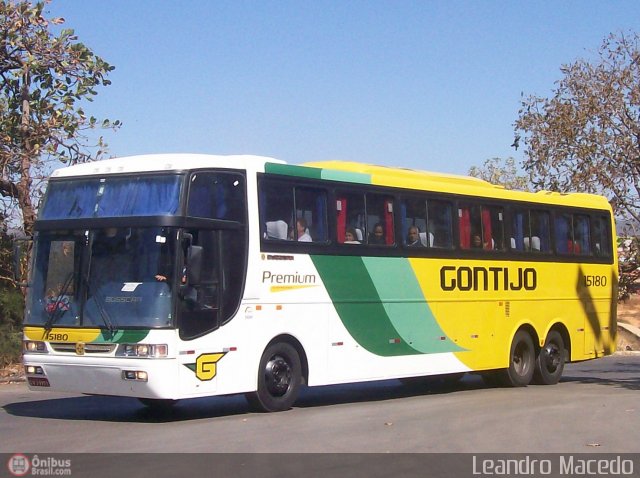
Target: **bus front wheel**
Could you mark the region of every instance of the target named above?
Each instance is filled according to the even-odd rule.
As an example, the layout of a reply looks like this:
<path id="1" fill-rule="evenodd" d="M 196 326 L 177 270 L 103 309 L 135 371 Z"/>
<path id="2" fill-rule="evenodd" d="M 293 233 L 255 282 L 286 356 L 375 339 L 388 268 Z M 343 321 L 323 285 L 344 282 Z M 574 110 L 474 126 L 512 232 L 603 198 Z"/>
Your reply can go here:
<path id="1" fill-rule="evenodd" d="M 561 335 L 558 331 L 552 330 L 548 334 L 544 345 L 539 352 L 536 359 L 534 377 L 534 382 L 538 384 L 549 385 L 557 384 L 562 375 L 565 362 L 565 355 L 564 342 Z"/>
<path id="2" fill-rule="evenodd" d="M 529 333 L 524 330 L 519 330 L 515 335 L 511 344 L 510 353 L 509 366 L 504 372 L 504 383 L 508 386 L 519 387 L 526 386 L 531 382 L 534 372 L 536 355 L 533 342 Z"/>
<path id="3" fill-rule="evenodd" d="M 263 412 L 271 412 L 282 411 L 290 409 L 300 393 L 302 370 L 300 358 L 295 348 L 287 343 L 276 343 L 267 347 L 259 363 L 257 391 L 246 395 L 252 409 Z"/>

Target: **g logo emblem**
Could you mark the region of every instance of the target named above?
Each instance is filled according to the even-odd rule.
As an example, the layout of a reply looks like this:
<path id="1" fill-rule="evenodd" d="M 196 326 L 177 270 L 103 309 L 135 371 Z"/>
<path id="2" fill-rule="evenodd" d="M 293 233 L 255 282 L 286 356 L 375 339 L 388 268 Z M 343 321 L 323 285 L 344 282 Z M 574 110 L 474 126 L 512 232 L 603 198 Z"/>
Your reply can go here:
<path id="1" fill-rule="evenodd" d="M 77 355 L 84 355 L 85 353 L 85 343 L 81 342 L 77 342 L 75 346 L 75 351 Z"/>
<path id="2" fill-rule="evenodd" d="M 204 381 L 208 381 L 212 379 L 216 376 L 217 372 L 217 368 L 216 364 L 226 353 L 206 353 L 200 355 L 196 360 L 196 376 L 199 380 Z"/>

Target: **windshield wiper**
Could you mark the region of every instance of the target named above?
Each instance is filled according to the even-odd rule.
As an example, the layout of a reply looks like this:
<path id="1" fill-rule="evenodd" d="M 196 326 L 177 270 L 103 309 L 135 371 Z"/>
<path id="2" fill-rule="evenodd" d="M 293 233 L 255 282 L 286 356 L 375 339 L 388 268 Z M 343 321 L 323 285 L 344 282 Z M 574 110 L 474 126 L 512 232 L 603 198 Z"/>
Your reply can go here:
<path id="1" fill-rule="evenodd" d="M 66 311 L 70 309 L 70 306 L 64 307 L 63 298 L 66 296 L 71 284 L 73 281 L 74 273 L 70 272 L 59 292 L 54 302 L 50 304 L 52 308 L 49 312 L 47 320 L 44 325 L 45 330 L 50 330 L 53 324 L 63 316 Z"/>
<path id="2" fill-rule="evenodd" d="M 88 292 L 94 298 L 94 302 L 103 322 L 108 330 L 112 333 L 116 331 L 117 329 L 113 324 L 107 311 L 103 306 L 104 301 L 102 296 L 94 288 L 89 279 L 88 275 L 84 277 L 84 281 Z"/>

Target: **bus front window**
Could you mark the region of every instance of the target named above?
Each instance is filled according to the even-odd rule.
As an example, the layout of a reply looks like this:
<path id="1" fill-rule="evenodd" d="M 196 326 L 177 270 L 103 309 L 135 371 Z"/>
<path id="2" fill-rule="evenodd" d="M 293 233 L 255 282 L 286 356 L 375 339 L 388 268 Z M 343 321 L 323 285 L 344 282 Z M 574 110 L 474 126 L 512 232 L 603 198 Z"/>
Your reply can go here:
<path id="1" fill-rule="evenodd" d="M 37 239 L 34 260 L 34 281 L 30 288 L 25 323 L 29 325 L 105 327 L 166 327 L 172 325 L 172 285 L 174 280 L 176 231 L 169 228 L 133 228 L 126 227 L 81 231 L 74 231 L 73 235 L 61 235 L 47 232 L 40 233 Z"/>

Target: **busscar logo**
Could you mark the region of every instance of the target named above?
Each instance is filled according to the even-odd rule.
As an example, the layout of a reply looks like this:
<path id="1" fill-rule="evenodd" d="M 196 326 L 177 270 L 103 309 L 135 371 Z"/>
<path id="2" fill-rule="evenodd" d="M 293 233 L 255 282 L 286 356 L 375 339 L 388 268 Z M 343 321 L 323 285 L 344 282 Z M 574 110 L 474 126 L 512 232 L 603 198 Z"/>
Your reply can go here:
<path id="1" fill-rule="evenodd" d="M 77 355 L 84 355 L 85 353 L 85 343 L 81 342 L 77 342 L 75 346 L 75 351 Z"/>
<path id="2" fill-rule="evenodd" d="M 12 475 L 17 476 L 25 476 L 29 471 L 31 467 L 28 457 L 22 454 L 15 454 L 9 458 L 7 465 L 9 471 Z"/>

